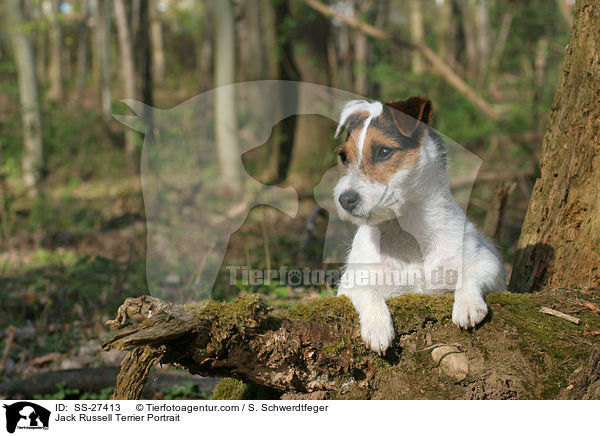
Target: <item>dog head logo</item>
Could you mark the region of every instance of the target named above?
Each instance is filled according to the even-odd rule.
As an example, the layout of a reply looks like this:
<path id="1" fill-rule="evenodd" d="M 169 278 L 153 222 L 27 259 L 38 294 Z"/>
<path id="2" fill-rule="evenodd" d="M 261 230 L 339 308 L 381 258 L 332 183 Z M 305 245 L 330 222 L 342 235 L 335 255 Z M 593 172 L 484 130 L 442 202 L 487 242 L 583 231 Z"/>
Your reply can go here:
<path id="1" fill-rule="evenodd" d="M 31 402 L 22 401 L 8 405 L 4 405 L 6 418 L 6 428 L 9 433 L 14 433 L 17 428 L 22 429 L 48 429 L 49 425 L 50 411 L 41 406 Z"/>

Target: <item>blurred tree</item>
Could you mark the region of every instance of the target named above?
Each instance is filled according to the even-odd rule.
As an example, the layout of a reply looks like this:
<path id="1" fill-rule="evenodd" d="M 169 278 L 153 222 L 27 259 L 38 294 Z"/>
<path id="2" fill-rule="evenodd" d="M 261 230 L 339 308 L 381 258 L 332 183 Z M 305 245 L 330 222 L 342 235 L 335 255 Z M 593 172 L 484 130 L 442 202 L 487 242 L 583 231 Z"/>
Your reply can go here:
<path id="1" fill-rule="evenodd" d="M 151 5 L 147 0 L 139 3 L 138 7 L 131 11 L 138 14 L 138 30 L 134 37 L 134 58 L 136 63 L 135 70 L 139 75 L 139 94 L 144 104 L 145 104 L 143 118 L 149 125 L 153 125 L 151 108 L 154 104 L 153 97 L 153 76 L 152 45 L 150 31 L 151 26 L 149 9 Z M 148 133 L 153 135 L 153 129 L 151 128 Z"/>
<path id="2" fill-rule="evenodd" d="M 453 0 L 441 0 L 441 1 L 436 8 L 436 24 L 433 29 L 437 31 L 439 43 L 438 46 L 438 53 L 440 57 L 454 68 L 456 69 L 456 40 L 457 34 L 455 13 L 455 9 L 453 6 Z"/>
<path id="3" fill-rule="evenodd" d="M 537 180 L 522 229 L 517 256 L 509 287 L 514 291 L 525 292 L 542 288 L 583 287 L 597 286 L 600 281 L 600 178 L 600 155 L 599 151 L 600 123 L 600 61 L 600 7 L 596 0 L 577 0 L 576 12 L 564 64 L 562 82 L 555 96 L 550 120 L 542 148 L 541 177 Z"/>
<path id="4" fill-rule="evenodd" d="M 234 89 L 230 87 L 222 86 L 234 83 L 236 79 L 236 70 L 235 59 L 236 55 L 234 17 L 231 0 L 213 0 L 215 40 L 215 70 L 214 77 L 216 90 L 215 95 L 215 133 L 220 172 L 220 184 L 224 191 L 235 194 L 241 190 L 241 175 L 243 170 L 241 166 L 240 153 L 237 135 L 237 118 Z"/>
<path id="5" fill-rule="evenodd" d="M 116 26 L 117 26 L 122 79 L 124 88 L 123 91 L 126 98 L 136 98 L 135 75 L 134 62 L 132 50 L 132 39 L 129 30 L 130 27 L 127 18 L 126 10 L 122 0 L 113 1 Z M 139 171 L 138 144 L 136 132 L 131 129 L 125 129 L 125 152 L 126 158 L 129 168 L 132 173 Z"/>
<path id="6" fill-rule="evenodd" d="M 62 59 L 63 53 L 62 32 L 61 23 L 59 18 L 60 10 L 60 0 L 51 0 L 52 9 L 51 14 L 49 32 L 49 64 L 48 75 L 50 86 L 47 96 L 50 101 L 61 101 L 64 95 L 63 80 L 63 63 Z"/>
<path id="7" fill-rule="evenodd" d="M 28 33 L 20 0 L 8 0 L 5 4 L 7 23 L 17 67 L 19 88 L 19 96 L 21 108 L 23 129 L 23 143 L 22 164 L 24 185 L 29 195 L 34 196 L 38 195 L 42 189 L 41 185 L 45 170 L 41 113 L 39 104 L 38 85 L 36 77 L 33 49 Z"/>
<path id="8" fill-rule="evenodd" d="M 150 7 L 151 33 L 152 43 L 152 57 L 153 79 L 155 84 L 162 84 L 164 80 L 165 70 L 165 61 L 162 25 L 160 13 L 158 9 L 158 0 L 152 0 Z"/>
<path id="9" fill-rule="evenodd" d="M 486 75 L 491 49 L 491 34 L 488 6 L 489 0 L 477 0 L 477 4 L 475 6 L 475 12 L 474 16 L 475 20 L 475 27 L 477 35 L 477 56 L 478 60 L 477 73 L 477 82 L 480 88 L 482 86 Z"/>
<path id="10" fill-rule="evenodd" d="M 465 57 L 464 61 L 465 69 L 464 67 L 465 76 L 470 79 L 476 78 L 478 71 L 478 66 L 479 62 L 477 48 L 477 36 L 476 32 L 473 2 L 469 0 L 455 0 L 461 13 L 460 16 L 462 20 L 462 30 L 464 46 L 464 53 Z"/>
<path id="11" fill-rule="evenodd" d="M 107 122 L 112 118 L 110 79 L 110 38 L 110 2 L 91 0 L 90 4 L 92 17 L 94 24 L 94 55 L 97 74 L 101 108 L 104 121 Z"/>
<path id="12" fill-rule="evenodd" d="M 424 40 L 424 23 L 422 5 L 422 0 L 410 0 L 410 26 L 411 42 L 415 44 L 422 44 Z M 413 73 L 418 74 L 423 73 L 424 69 L 422 54 L 418 50 L 413 50 L 411 54 L 411 69 Z"/>
<path id="13" fill-rule="evenodd" d="M 279 79 L 278 65 L 279 59 L 275 10 L 271 0 L 258 0 L 244 3 L 245 38 L 239 38 L 241 44 L 240 51 L 248 53 L 245 59 L 246 80 L 252 80 Z M 271 183 L 279 180 L 279 167 L 281 136 L 281 124 L 277 124 L 273 129 L 269 142 L 246 157 L 251 165 L 260 168 L 255 177 L 264 183 Z M 263 129 L 267 120 L 272 120 L 275 113 L 280 112 L 280 100 L 275 86 L 260 91 L 256 88 L 250 88 L 246 98 L 253 102 L 254 111 L 249 123 L 244 129 L 248 129 L 255 136 L 264 133 L 256 129 Z"/>
<path id="14" fill-rule="evenodd" d="M 294 139 L 287 178 L 287 182 L 292 186 L 302 195 L 310 195 L 314 186 L 318 183 L 325 169 L 335 163 L 335 152 L 322 153 L 332 141 L 333 134 L 330 121 L 324 117 L 301 116 L 297 118 L 294 133 Z M 293 46 L 293 56 L 294 62 L 298 69 L 302 81 L 326 85 L 330 84 L 330 77 L 328 65 L 327 42 L 331 35 L 330 21 L 320 14 L 311 11 L 302 3 L 292 3 L 292 13 L 297 22 L 291 39 Z M 298 97 L 300 107 L 304 106 L 303 101 L 308 96 L 301 94 Z M 308 27 L 311 31 L 307 32 Z"/>
<path id="15" fill-rule="evenodd" d="M 81 103 L 85 82 L 87 70 L 88 42 L 88 37 L 89 31 L 87 23 L 88 21 L 90 8 L 89 7 L 89 1 L 84 1 L 81 5 L 82 9 L 78 17 L 77 48 L 77 63 L 76 86 L 76 99 L 79 105 Z"/>

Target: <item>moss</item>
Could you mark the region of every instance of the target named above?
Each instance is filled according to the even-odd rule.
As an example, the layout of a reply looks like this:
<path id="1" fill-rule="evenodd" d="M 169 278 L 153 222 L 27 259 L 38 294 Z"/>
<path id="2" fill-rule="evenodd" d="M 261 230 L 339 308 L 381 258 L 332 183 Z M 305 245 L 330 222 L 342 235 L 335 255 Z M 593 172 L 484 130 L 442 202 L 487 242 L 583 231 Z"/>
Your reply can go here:
<path id="1" fill-rule="evenodd" d="M 408 294 L 401 296 L 388 299 L 387 302 L 393 317 L 396 329 L 401 331 L 419 325 L 428 320 L 440 321 L 451 317 L 453 304 L 453 294 L 437 295 Z"/>
<path id="2" fill-rule="evenodd" d="M 213 400 L 257 400 L 255 399 L 269 400 L 280 399 L 281 393 L 267 387 L 250 383 L 246 383 L 240 380 L 232 378 L 224 378 L 215 386 L 212 397 Z"/>
<path id="3" fill-rule="evenodd" d="M 352 323 L 357 322 L 358 318 L 356 312 L 349 299 L 344 296 L 339 297 L 323 297 L 317 298 L 305 304 L 299 304 L 291 308 L 285 313 L 286 317 L 292 320 L 308 321 L 316 319 L 320 319 L 324 321 L 338 321 L 343 320 Z"/>
<path id="4" fill-rule="evenodd" d="M 247 395 L 249 390 L 249 386 L 245 383 L 239 380 L 232 378 L 224 378 L 215 386 L 212 397 L 213 400 L 236 400 L 247 399 Z"/>

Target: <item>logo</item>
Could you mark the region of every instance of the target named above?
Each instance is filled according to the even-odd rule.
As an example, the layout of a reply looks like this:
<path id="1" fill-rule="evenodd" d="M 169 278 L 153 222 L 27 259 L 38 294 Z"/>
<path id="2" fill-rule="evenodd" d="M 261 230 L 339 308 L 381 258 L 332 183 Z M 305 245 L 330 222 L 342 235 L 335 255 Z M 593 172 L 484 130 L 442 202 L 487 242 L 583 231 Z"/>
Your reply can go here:
<path id="1" fill-rule="evenodd" d="M 14 433 L 16 429 L 48 429 L 50 416 L 51 412 L 43 407 L 31 402 L 21 401 L 23 402 L 17 402 L 10 405 L 4 405 L 6 417 L 6 428 L 9 433 Z"/>

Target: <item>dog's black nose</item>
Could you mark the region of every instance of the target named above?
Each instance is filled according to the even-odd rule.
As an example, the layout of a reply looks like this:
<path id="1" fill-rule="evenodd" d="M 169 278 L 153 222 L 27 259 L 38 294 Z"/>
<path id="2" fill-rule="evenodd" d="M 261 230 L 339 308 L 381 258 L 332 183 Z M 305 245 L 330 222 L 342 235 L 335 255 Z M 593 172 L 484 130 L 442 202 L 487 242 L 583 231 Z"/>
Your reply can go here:
<path id="1" fill-rule="evenodd" d="M 350 212 L 355 209 L 360 199 L 359 194 L 353 190 L 349 190 L 342 193 L 339 197 L 339 201 L 342 207 L 346 210 Z"/>

